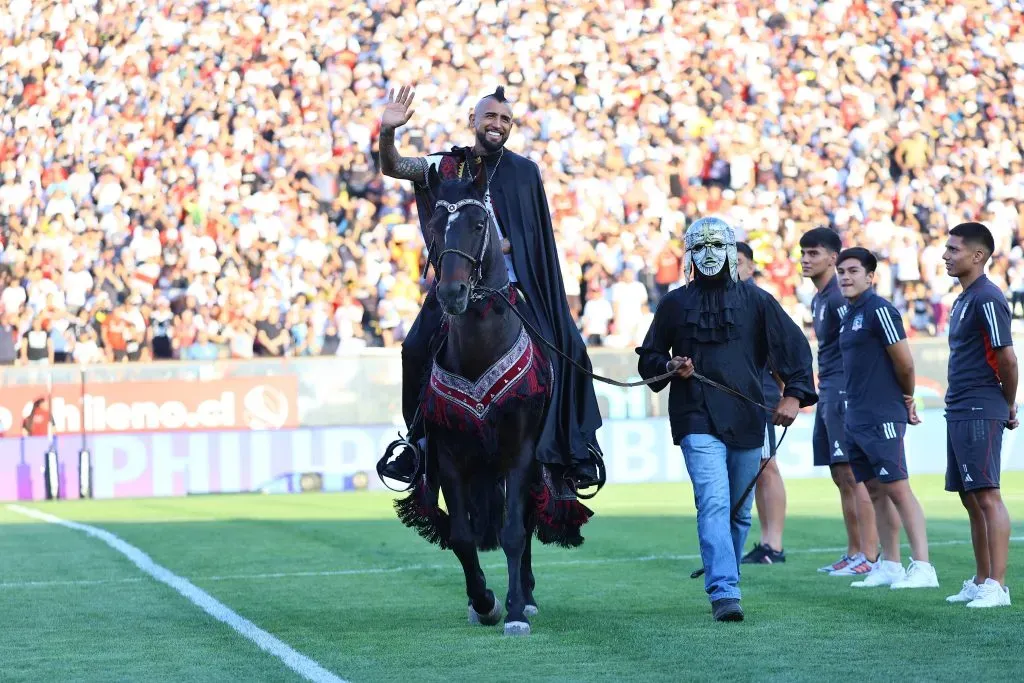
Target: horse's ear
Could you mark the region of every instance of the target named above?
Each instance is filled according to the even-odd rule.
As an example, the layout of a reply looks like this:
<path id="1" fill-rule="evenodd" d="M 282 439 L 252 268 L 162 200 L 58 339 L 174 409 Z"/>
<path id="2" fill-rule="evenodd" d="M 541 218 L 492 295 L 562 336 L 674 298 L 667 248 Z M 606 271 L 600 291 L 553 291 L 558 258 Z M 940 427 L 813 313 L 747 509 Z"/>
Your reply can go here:
<path id="1" fill-rule="evenodd" d="M 436 169 L 433 165 L 429 165 L 426 176 L 428 190 L 429 189 L 432 194 L 436 195 L 441 184 L 441 179 Z"/>

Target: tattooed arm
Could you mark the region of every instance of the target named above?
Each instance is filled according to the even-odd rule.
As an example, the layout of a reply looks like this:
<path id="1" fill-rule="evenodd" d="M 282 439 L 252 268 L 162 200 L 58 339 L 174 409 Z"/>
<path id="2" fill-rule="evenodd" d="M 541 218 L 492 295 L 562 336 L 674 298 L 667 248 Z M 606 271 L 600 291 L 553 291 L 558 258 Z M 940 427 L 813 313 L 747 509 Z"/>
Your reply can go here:
<path id="1" fill-rule="evenodd" d="M 383 174 L 393 178 L 418 182 L 424 182 L 426 171 L 426 160 L 422 157 L 403 157 L 398 153 L 395 143 L 395 128 L 381 128 L 379 142 L 380 166 Z"/>
<path id="2" fill-rule="evenodd" d="M 408 122 L 412 114 L 411 106 L 415 92 L 408 86 L 403 86 L 396 97 L 393 90 L 389 91 L 388 100 L 381 117 L 381 125 L 379 141 L 380 167 L 383 174 L 393 178 L 425 183 L 427 165 L 425 159 L 416 157 L 405 158 L 398 154 L 395 144 L 395 130 Z"/>

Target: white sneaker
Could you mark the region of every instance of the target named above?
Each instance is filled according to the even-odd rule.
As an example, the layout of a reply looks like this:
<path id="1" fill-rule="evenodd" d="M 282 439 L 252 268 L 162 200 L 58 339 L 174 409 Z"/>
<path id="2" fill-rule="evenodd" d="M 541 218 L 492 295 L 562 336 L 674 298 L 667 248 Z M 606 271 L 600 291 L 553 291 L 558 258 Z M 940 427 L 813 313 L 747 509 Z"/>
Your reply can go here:
<path id="1" fill-rule="evenodd" d="M 906 577 L 906 573 L 903 567 L 900 563 L 884 560 L 880 558 L 872 570 L 863 580 L 852 582 L 850 587 L 875 587 L 891 585 L 896 582 L 901 581 Z"/>
<path id="2" fill-rule="evenodd" d="M 997 582 L 990 578 L 978 587 L 976 598 L 967 604 L 967 607 L 976 608 L 984 608 L 1006 606 L 1010 606 L 1011 604 L 1008 588 L 1003 587 Z"/>
<path id="3" fill-rule="evenodd" d="M 916 561 L 912 557 L 904 578 L 891 584 L 890 589 L 931 588 L 939 588 L 939 583 L 936 572 L 933 566 L 928 562 Z"/>
<path id="4" fill-rule="evenodd" d="M 964 581 L 962 589 L 958 594 L 946 597 L 947 603 L 969 603 L 977 597 L 979 585 L 975 583 L 975 576 L 969 580 Z"/>
<path id="5" fill-rule="evenodd" d="M 864 553 L 858 553 L 850 558 L 850 562 L 845 566 L 840 569 L 835 570 L 830 573 L 831 576 L 866 576 L 865 569 L 869 572 L 875 565 L 867 560 Z"/>
<path id="6" fill-rule="evenodd" d="M 819 573 L 833 574 L 835 572 L 844 568 L 850 564 L 853 559 L 845 553 L 839 560 L 829 565 L 826 565 L 817 569 Z"/>

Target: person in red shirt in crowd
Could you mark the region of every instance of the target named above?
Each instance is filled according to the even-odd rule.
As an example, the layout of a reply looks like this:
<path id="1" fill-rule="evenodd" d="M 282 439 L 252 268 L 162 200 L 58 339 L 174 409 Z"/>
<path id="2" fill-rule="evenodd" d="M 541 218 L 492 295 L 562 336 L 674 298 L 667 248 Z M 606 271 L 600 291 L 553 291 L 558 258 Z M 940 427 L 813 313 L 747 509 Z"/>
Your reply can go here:
<path id="1" fill-rule="evenodd" d="M 665 296 L 672 285 L 678 282 L 681 276 L 683 251 L 674 243 L 669 243 L 660 252 L 656 260 L 656 270 L 654 279 L 657 297 L 659 299 Z"/>
<path id="2" fill-rule="evenodd" d="M 785 297 L 790 296 L 794 293 L 793 276 L 795 270 L 793 264 L 788 258 L 784 250 L 781 249 L 776 251 L 776 256 L 767 268 L 770 279 L 778 289 L 781 295 Z"/>
<path id="3" fill-rule="evenodd" d="M 29 414 L 25 419 L 22 426 L 23 435 L 27 437 L 52 436 L 55 425 L 53 419 L 48 398 L 44 397 L 40 397 L 34 401 Z"/>

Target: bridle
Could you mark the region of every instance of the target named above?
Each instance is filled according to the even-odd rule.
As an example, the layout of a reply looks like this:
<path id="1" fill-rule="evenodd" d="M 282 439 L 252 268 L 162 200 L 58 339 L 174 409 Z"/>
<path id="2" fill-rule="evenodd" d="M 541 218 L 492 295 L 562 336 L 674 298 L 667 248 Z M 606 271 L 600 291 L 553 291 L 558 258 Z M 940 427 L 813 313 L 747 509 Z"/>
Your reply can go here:
<path id="1" fill-rule="evenodd" d="M 435 202 L 435 208 L 442 208 L 452 215 L 465 206 L 472 206 L 482 209 L 487 217 L 487 223 L 477 256 L 455 248 L 444 248 L 437 256 L 435 264 L 430 257 L 434 249 L 434 239 L 432 235 L 428 250 L 427 265 L 433 265 L 437 276 L 438 284 L 441 280 L 441 263 L 445 255 L 454 254 L 463 257 L 471 263 L 472 271 L 468 279 L 469 295 L 469 301 L 480 301 L 492 295 L 495 291 L 506 292 L 511 284 L 507 282 L 500 290 L 482 289 L 477 286 L 483 276 L 483 262 L 489 246 L 492 226 L 490 213 L 482 201 L 471 198 L 465 198 L 453 203 L 440 199 Z"/>

